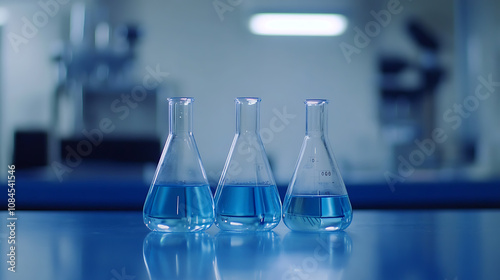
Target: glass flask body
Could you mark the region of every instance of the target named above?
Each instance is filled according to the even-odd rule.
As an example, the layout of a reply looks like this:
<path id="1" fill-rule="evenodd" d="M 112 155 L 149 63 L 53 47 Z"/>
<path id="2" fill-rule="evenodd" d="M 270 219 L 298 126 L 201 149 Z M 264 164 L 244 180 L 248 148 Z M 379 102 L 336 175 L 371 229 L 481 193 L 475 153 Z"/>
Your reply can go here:
<path id="1" fill-rule="evenodd" d="M 169 134 L 144 205 L 143 216 L 145 224 L 153 231 L 172 232 L 190 232 L 208 229 L 214 223 L 214 213 L 213 198 L 192 131 L 192 114 L 193 98 L 169 98 Z"/>
<path id="2" fill-rule="evenodd" d="M 215 223 L 221 230 L 240 231 L 252 230 L 257 231 L 270 230 L 278 225 L 281 218 L 281 204 L 277 189 L 263 144 L 259 134 L 259 112 L 260 98 L 236 98 L 236 131 L 217 189 L 215 197 Z"/>
<path id="3" fill-rule="evenodd" d="M 343 230 L 350 225 L 352 218 L 352 209 L 344 183 L 334 158 L 327 134 L 327 100 L 319 99 L 307 99 L 306 103 L 306 132 L 293 176 L 289 184 L 283 207 L 283 215 L 286 226 L 293 230 L 300 231 L 332 231 Z"/>

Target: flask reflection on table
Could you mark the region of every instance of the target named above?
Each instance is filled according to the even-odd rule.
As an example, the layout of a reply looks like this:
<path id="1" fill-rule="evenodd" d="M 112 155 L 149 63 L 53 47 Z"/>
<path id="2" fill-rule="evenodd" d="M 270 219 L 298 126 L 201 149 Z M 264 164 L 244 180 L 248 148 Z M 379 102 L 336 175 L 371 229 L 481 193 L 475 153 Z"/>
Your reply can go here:
<path id="1" fill-rule="evenodd" d="M 281 279 L 342 279 L 342 275 L 348 264 L 352 250 L 352 240 L 348 233 L 343 231 L 333 232 L 318 232 L 320 233 L 298 232 L 293 231 L 286 234 L 283 240 L 283 253 L 286 254 L 289 261 L 289 265 Z"/>
<path id="2" fill-rule="evenodd" d="M 172 233 L 150 232 L 144 240 L 143 249 L 144 260 L 149 276 L 151 280 L 172 279 L 221 279 L 216 274 L 215 257 L 214 244 L 211 236 L 205 232 L 195 233 Z"/>
<path id="3" fill-rule="evenodd" d="M 219 273 L 222 279 L 280 279 L 271 274 L 276 273 L 273 268 L 279 258 L 280 250 L 279 244 L 280 244 L 279 236 L 272 231 L 266 232 L 244 232 L 238 233 L 221 231 L 216 235 L 215 240 L 216 261 Z"/>

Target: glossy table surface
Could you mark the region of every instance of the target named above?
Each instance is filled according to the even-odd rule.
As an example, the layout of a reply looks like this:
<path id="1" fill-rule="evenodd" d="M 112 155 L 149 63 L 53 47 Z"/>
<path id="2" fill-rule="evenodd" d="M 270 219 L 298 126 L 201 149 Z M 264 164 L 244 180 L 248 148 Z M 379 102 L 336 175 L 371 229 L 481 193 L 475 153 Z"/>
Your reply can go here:
<path id="1" fill-rule="evenodd" d="M 214 225 L 206 233 L 190 234 L 164 234 L 152 233 L 142 224 L 142 212 L 97 212 L 16 211 L 16 273 L 7 270 L 8 230 L 3 226 L 0 242 L 2 266 L 0 279 L 99 279 L 114 280 L 167 279 L 424 279 L 500 279 L 500 210 L 359 210 L 354 212 L 352 225 L 345 231 L 334 233 L 302 233 L 290 232 L 282 223 L 270 233 L 239 233 L 220 232 Z M 3 211 L 0 216 L 7 225 L 7 212 Z"/>

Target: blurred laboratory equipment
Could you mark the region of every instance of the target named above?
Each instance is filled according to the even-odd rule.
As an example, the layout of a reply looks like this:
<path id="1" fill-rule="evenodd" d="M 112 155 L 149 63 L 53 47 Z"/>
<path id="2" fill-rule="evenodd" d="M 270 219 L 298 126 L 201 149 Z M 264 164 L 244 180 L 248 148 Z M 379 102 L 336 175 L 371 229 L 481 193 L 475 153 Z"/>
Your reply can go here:
<path id="1" fill-rule="evenodd" d="M 215 258 L 214 245 L 211 236 L 204 232 L 200 233 L 170 233 L 150 232 L 144 240 L 143 247 L 144 262 L 151 280 L 176 279 L 219 279 L 215 265 Z"/>
<path id="2" fill-rule="evenodd" d="M 279 224 L 281 217 L 281 203 L 275 182 L 259 131 L 260 113 L 260 98 L 248 97 L 235 98 L 236 110 L 236 131 L 216 192 L 215 199 L 216 225 L 223 230 L 239 231 L 252 230 L 259 231 L 270 230 Z"/>
<path id="3" fill-rule="evenodd" d="M 122 24 L 114 27 L 110 22 L 107 4 L 76 2 L 71 7 L 69 22 L 69 35 L 67 39 L 63 39 L 54 46 L 53 59 L 57 66 L 57 84 L 51 104 L 52 108 L 51 123 L 49 130 L 48 163 L 61 162 L 70 167 L 77 165 L 84 159 L 112 162 L 155 162 L 160 151 L 161 128 L 158 119 L 164 114 L 157 101 L 161 93 L 160 82 L 154 79 L 155 69 L 151 67 L 146 69 L 147 74 L 137 79 L 135 63 L 137 57 L 136 46 L 142 34 L 141 29 L 135 24 Z"/>
<path id="4" fill-rule="evenodd" d="M 48 158 L 48 153 L 47 149 L 48 145 L 48 136 L 46 131 L 42 130 L 17 130 L 14 135 L 14 142 L 15 142 L 13 154 L 14 162 L 16 168 L 20 169 L 44 166 L 47 164 Z"/>
<path id="5" fill-rule="evenodd" d="M 379 110 L 382 129 L 391 149 L 391 169 L 398 169 L 399 157 L 409 155 L 415 148 L 415 140 L 433 139 L 433 131 L 437 127 L 436 108 L 436 93 L 443 80 L 445 73 L 444 69 L 439 60 L 439 54 L 440 46 L 437 38 L 434 34 L 423 27 L 420 21 L 412 20 L 407 23 L 406 30 L 409 36 L 420 49 L 420 55 L 417 61 L 393 54 L 385 54 L 380 56 L 379 60 L 381 101 Z M 423 168 L 440 168 L 442 164 L 442 148 L 436 145 L 435 149 L 427 155 L 417 167 Z"/>
<path id="6" fill-rule="evenodd" d="M 144 222 L 151 230 L 169 232 L 190 232 L 208 229 L 214 223 L 214 204 L 210 188 L 193 133 L 193 98 L 185 97 L 168 98 L 169 106 L 169 134 L 144 205 Z"/>
<path id="7" fill-rule="evenodd" d="M 328 125 L 327 100 L 323 99 L 309 99 L 305 100 L 306 108 L 306 122 L 305 135 L 296 166 L 285 197 L 283 211 L 284 222 L 290 229 L 300 231 L 330 231 L 343 230 L 350 225 L 352 218 L 352 209 L 346 189 L 335 159 L 329 142 L 327 129 Z"/>

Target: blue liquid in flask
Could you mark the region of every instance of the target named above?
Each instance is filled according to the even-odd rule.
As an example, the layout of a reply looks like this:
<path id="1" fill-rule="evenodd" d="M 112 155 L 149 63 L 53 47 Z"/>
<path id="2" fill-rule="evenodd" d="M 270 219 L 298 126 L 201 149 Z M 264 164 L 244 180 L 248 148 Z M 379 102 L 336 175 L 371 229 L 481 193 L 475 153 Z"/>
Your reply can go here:
<path id="1" fill-rule="evenodd" d="M 285 206 L 284 220 L 285 224 L 291 229 L 299 231 L 333 231 L 342 230 L 348 227 L 352 220 L 352 209 L 347 195 L 293 195 L 285 202 Z"/>
<path id="2" fill-rule="evenodd" d="M 214 215 L 210 187 L 207 185 L 155 185 L 147 198 L 144 209 L 144 221 L 149 229 L 156 231 L 176 232 L 183 231 L 198 231 L 207 229 L 214 223 Z"/>
<path id="3" fill-rule="evenodd" d="M 233 230 L 237 231 L 244 230 L 252 230 L 261 231 L 270 230 L 278 224 L 281 218 L 281 208 L 280 199 L 277 193 L 276 185 L 260 185 L 256 186 L 238 185 L 233 186 L 229 185 L 225 185 L 224 190 L 221 194 L 218 201 L 216 201 L 216 207 L 218 207 L 216 221 L 218 227 L 223 230 Z"/>

